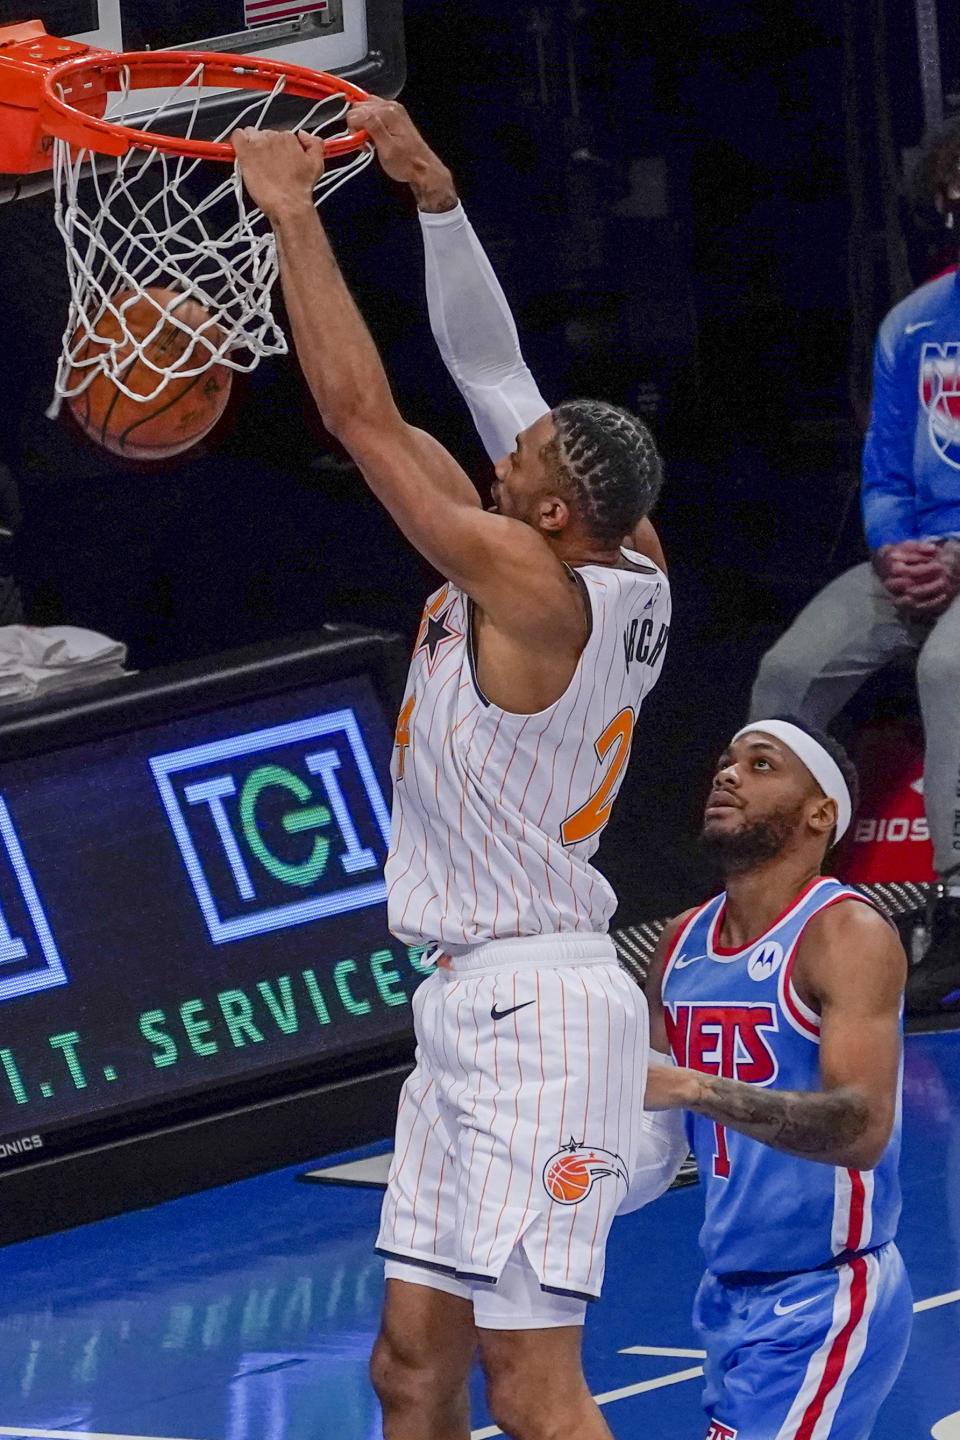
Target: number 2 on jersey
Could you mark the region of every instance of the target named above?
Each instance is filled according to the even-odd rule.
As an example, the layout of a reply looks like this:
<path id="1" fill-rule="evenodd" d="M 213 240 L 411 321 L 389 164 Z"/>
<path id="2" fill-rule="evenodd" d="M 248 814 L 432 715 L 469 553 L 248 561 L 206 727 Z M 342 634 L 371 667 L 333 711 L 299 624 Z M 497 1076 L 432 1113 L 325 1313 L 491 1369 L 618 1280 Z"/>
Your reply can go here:
<path id="1" fill-rule="evenodd" d="M 410 744 L 410 722 L 415 702 L 415 695 L 411 695 L 403 706 L 398 716 L 395 735 L 395 744 L 399 752 L 397 760 L 397 780 L 402 779 L 404 774 L 406 750 Z"/>
<path id="2" fill-rule="evenodd" d="M 588 839 L 604 827 L 610 815 L 617 786 L 629 756 L 635 720 L 633 710 L 628 707 L 618 713 L 605 729 L 595 743 L 594 748 L 599 761 L 605 760 L 609 752 L 613 750 L 612 760 L 598 787 L 584 805 L 564 820 L 561 826 L 561 839 L 566 846 Z"/>

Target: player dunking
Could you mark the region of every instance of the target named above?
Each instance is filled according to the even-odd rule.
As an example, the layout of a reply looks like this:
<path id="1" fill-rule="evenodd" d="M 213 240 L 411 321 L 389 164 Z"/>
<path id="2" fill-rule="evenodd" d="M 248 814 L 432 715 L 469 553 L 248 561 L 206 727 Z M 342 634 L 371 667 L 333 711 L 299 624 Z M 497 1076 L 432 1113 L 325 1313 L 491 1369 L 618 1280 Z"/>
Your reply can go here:
<path id="1" fill-rule="evenodd" d="M 372 1365 L 388 1440 L 467 1440 L 470 1425 L 466 1381 L 478 1347 L 497 1424 L 521 1440 L 571 1433 L 591 1440 L 610 1435 L 583 1379 L 579 1353 L 585 1302 L 600 1295 L 606 1235 L 644 1151 L 658 1150 L 641 1113 L 648 1041 L 645 1001 L 619 967 L 606 929 L 616 899 L 590 861 L 622 780 L 639 706 L 660 675 L 669 624 L 669 591 L 663 572 L 621 542 L 641 525 L 660 488 L 660 463 L 649 432 L 632 415 L 600 402 L 568 402 L 549 411 L 519 360 L 513 383 L 494 380 L 479 400 L 499 450 L 494 495 L 499 514 L 484 511 L 474 487 L 445 449 L 399 416 L 375 348 L 346 290 L 310 199 L 323 160 L 320 145 L 288 135 L 241 131 L 233 137 L 245 183 L 276 232 L 284 291 L 300 359 L 323 417 L 402 529 L 447 580 L 425 608 L 396 735 L 394 831 L 387 872 L 391 929 L 403 939 L 437 942 L 438 967 L 414 997 L 419 1062 L 401 1097 L 395 1154 L 378 1244 L 388 1257 L 385 1314 Z M 512 321 L 479 247 L 471 248 L 449 176 L 410 126 L 407 139 L 422 198 L 436 202 L 466 264 L 456 285 L 479 273 L 493 301 L 473 315 L 474 343 L 516 344 Z M 392 142 L 383 112 L 364 106 L 359 115 L 384 157 Z"/>
<path id="2" fill-rule="evenodd" d="M 726 892 L 669 923 L 657 948 L 648 982 L 653 1047 L 672 1052 L 678 1067 L 655 1066 L 648 1081 L 647 1105 L 688 1109 L 698 1167 L 706 1186 L 706 1219 L 700 1236 L 708 1267 L 696 1299 L 694 1319 L 707 1351 L 704 1399 L 712 1440 L 865 1440 L 904 1359 L 912 1321 L 910 1287 L 894 1240 L 899 1212 L 901 1014 L 906 961 L 895 931 L 860 895 L 819 872 L 832 835 L 844 833 L 855 805 L 855 771 L 836 741 L 795 723 L 760 719 L 737 734 L 721 759 L 705 811 L 703 839 L 726 873 Z"/>

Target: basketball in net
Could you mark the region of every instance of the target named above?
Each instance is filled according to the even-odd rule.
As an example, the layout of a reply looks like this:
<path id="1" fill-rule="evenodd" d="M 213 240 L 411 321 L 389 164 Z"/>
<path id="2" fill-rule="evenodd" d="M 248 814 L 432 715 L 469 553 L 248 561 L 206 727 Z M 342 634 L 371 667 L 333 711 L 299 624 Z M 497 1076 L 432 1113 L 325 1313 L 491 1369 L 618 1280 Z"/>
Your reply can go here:
<path id="1" fill-rule="evenodd" d="M 55 223 L 65 243 L 70 304 L 48 417 L 65 404 L 90 438 L 126 459 L 162 460 L 188 450 L 212 430 L 226 407 L 233 372 L 250 373 L 263 357 L 289 353 L 287 341 L 273 314 L 271 295 L 279 270 L 272 226 L 244 192 L 230 136 L 237 127 L 280 128 L 322 137 L 326 170 L 313 189 L 319 203 L 369 164 L 375 151 L 364 131 L 350 131 L 345 119 L 351 104 L 370 97 L 344 78 L 262 57 L 199 51 L 109 52 L 48 37 L 40 20 L 18 28 L 4 48 L 0 70 L 0 171 L 31 173 L 46 162 L 52 169 Z M 8 135 L 4 127 L 5 111 L 13 115 Z"/>
<path id="2" fill-rule="evenodd" d="M 67 378 L 68 406 L 75 420 L 91 439 L 116 455 L 135 460 L 163 460 L 188 450 L 210 432 L 222 415 L 230 395 L 232 372 L 226 365 L 211 360 L 222 340 L 222 331 L 208 310 L 190 295 L 155 285 L 138 293 L 132 290 L 116 292 L 94 323 L 81 325 L 72 337 L 70 352 L 73 361 Z"/>

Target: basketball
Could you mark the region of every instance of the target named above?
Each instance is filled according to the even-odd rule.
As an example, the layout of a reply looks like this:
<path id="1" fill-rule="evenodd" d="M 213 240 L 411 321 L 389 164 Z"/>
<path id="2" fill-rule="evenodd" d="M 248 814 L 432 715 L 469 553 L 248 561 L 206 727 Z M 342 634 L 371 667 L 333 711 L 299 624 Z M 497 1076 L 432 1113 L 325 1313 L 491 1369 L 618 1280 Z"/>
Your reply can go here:
<path id="1" fill-rule="evenodd" d="M 69 373 L 68 389 L 78 385 L 89 372 L 90 362 L 112 349 L 124 385 L 138 398 L 132 398 L 106 373 L 98 372 L 84 390 L 67 398 L 68 408 L 85 433 L 106 449 L 129 460 L 162 460 L 185 452 L 206 436 L 223 414 L 231 391 L 232 373 L 228 366 L 216 362 L 200 373 L 165 379 L 165 374 L 180 365 L 189 372 L 202 364 L 209 352 L 207 344 L 192 335 L 203 328 L 212 347 L 222 338 L 205 307 L 188 295 L 162 287 L 150 287 L 135 299 L 131 290 L 118 292 L 85 339 L 83 330 L 76 331 L 71 349 L 75 362 Z M 136 342 L 146 342 L 138 354 Z"/>
<path id="2" fill-rule="evenodd" d="M 545 1187 L 553 1198 L 564 1204 L 572 1204 L 584 1198 L 590 1190 L 592 1183 L 592 1177 L 584 1162 L 583 1158 L 577 1155 L 562 1154 L 549 1164 L 544 1179 Z"/>

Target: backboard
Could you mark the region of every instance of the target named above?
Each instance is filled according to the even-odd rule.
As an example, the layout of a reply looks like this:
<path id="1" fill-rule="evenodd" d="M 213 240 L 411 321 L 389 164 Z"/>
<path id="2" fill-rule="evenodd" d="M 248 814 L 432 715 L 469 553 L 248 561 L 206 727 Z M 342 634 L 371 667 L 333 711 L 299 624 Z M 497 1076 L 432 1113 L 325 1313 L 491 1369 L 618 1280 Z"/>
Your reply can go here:
<path id="1" fill-rule="evenodd" d="M 49 33 L 111 50 L 186 48 L 250 53 L 341 74 L 374 93 L 390 96 L 398 94 L 404 79 L 402 0 L 166 0 L 161 4 L 154 0 L 0 0 L 0 25 L 28 19 L 42 19 Z"/>
<path id="2" fill-rule="evenodd" d="M 405 76 L 401 0 L 163 0 L 0 0 L 0 25 L 30 20 L 42 20 L 49 34 L 113 51 L 190 49 L 254 55 L 334 73 L 375 94 L 393 98 L 401 89 Z M 218 113 L 229 109 L 230 99 L 222 94 L 211 106 Z M 144 92 L 144 108 L 149 111 L 152 92 Z"/>
<path id="3" fill-rule="evenodd" d="M 113 50 L 187 48 L 249 53 L 345 75 L 363 88 L 394 96 L 403 84 L 402 0 L 192 0 L 83 0 L 62 0 L 39 9 L 53 12 L 70 8 L 96 13 L 94 17 L 84 14 L 78 39 Z M 88 18 L 96 19 L 92 27 L 85 26 Z"/>

